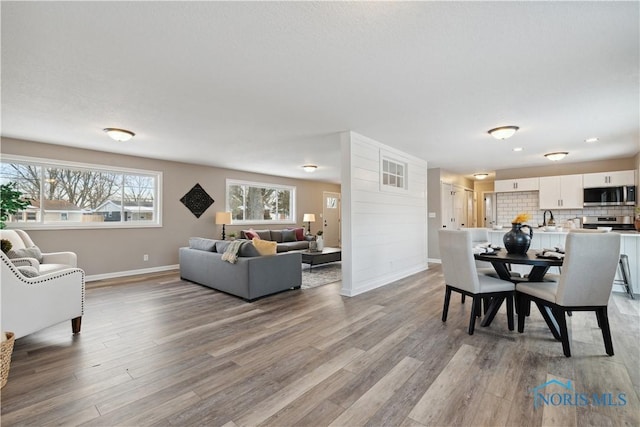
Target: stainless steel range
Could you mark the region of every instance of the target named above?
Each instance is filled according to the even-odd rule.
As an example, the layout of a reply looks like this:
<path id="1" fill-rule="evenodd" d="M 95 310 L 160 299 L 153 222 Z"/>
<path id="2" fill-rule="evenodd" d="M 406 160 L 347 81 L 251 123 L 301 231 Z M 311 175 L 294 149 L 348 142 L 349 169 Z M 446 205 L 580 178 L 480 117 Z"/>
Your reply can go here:
<path id="1" fill-rule="evenodd" d="M 590 229 L 595 229 L 598 227 L 612 227 L 613 230 L 635 230 L 634 222 L 633 217 L 629 216 L 591 216 L 587 217 L 583 217 L 583 228 Z"/>

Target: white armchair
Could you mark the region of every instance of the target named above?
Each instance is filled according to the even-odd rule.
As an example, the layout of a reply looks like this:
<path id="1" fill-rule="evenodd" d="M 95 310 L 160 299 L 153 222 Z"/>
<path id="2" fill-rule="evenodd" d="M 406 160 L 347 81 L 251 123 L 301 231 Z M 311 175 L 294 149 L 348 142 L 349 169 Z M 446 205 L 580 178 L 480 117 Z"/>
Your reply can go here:
<path id="1" fill-rule="evenodd" d="M 20 258 L 11 260 L 18 265 L 30 265 L 38 269 L 41 274 L 45 274 L 71 268 L 77 267 L 77 255 L 73 252 L 55 252 L 51 253 L 42 253 L 42 257 L 41 261 L 34 258 Z M 10 229 L 11 230 L 4 229 L 0 231 L 0 238 L 8 240 L 12 243 L 12 250 L 24 249 L 36 246 L 28 234 L 24 230 Z"/>
<path id="2" fill-rule="evenodd" d="M 1 304 L 1 324 L 0 328 L 4 331 L 14 332 L 16 339 L 45 328 L 70 319 L 73 333 L 79 333 L 84 309 L 85 282 L 84 271 L 78 268 L 67 268 L 50 273 L 28 278 L 21 273 L 18 268 L 4 253 L 0 252 L 1 278 L 0 296 Z"/>

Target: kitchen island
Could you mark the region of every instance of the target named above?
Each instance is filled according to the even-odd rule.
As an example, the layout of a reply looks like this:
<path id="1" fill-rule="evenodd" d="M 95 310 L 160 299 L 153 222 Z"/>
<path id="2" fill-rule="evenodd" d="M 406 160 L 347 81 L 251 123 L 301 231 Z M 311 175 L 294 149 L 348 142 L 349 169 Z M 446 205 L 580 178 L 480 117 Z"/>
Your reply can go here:
<path id="1" fill-rule="evenodd" d="M 620 254 L 625 254 L 628 256 L 631 282 L 636 295 L 640 294 L 640 233 L 635 231 L 613 231 L 621 234 L 621 241 Z M 539 228 L 533 228 L 533 236 L 530 249 L 539 250 L 560 246 L 564 247 L 567 231 L 545 231 Z M 492 244 L 504 247 L 503 236 L 510 228 L 505 228 L 498 230 L 489 229 L 489 237 Z M 526 266 L 518 266 L 514 265 L 512 270 L 524 274 L 528 272 Z M 624 286 L 614 283 L 613 292 L 625 292 Z M 615 279 L 620 279 L 618 271 Z M 554 270 L 553 267 L 550 271 Z"/>

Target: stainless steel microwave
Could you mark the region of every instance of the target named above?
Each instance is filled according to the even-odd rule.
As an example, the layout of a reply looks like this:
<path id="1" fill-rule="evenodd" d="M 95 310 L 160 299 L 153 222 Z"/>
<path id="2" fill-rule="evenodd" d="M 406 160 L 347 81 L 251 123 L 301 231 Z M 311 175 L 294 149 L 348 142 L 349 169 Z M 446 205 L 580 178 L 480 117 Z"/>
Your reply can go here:
<path id="1" fill-rule="evenodd" d="M 594 206 L 615 206 L 636 205 L 636 186 L 616 186 L 614 187 L 585 188 L 583 196 L 584 196 L 583 202 L 585 207 Z"/>

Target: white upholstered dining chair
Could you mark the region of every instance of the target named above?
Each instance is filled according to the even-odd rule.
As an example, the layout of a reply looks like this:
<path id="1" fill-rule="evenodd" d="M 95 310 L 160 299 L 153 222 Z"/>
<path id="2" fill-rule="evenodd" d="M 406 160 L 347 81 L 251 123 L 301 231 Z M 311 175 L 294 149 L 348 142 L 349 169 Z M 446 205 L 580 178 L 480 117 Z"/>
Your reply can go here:
<path id="1" fill-rule="evenodd" d="M 439 244 L 442 266 L 445 282 L 445 297 L 442 318 L 443 323 L 447 320 L 451 292 L 454 291 L 473 298 L 468 329 L 469 336 L 474 333 L 476 318 L 480 315 L 482 299 L 500 298 L 507 300 L 507 317 L 509 330 L 514 330 L 513 307 L 513 301 L 515 285 L 511 282 L 478 273 L 476 267 L 472 249 L 472 234 L 467 230 L 439 230 Z"/>
<path id="2" fill-rule="evenodd" d="M 570 232 L 566 239 L 564 260 L 561 274 L 557 276 L 557 281 L 518 283 L 516 290 L 516 296 L 518 307 L 518 332 L 522 333 L 524 329 L 526 313 L 528 313 L 531 301 L 535 302 L 555 337 L 562 342 L 564 355 L 569 358 L 571 354 L 566 318 L 566 313 L 578 311 L 595 311 L 603 336 L 606 353 L 611 356 L 614 354 L 608 318 L 607 309 L 620 253 L 620 233 L 588 233 Z"/>

